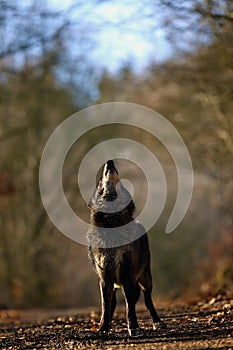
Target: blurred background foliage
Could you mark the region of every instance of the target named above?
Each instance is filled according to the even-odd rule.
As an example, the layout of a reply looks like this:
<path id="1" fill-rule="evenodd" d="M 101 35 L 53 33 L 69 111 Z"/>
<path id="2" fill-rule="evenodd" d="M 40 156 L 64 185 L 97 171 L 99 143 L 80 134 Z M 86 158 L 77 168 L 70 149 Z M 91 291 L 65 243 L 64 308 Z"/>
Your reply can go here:
<path id="1" fill-rule="evenodd" d="M 131 137 L 151 149 L 161 161 L 167 177 L 169 196 L 162 216 L 150 233 L 154 292 L 163 297 L 203 294 L 229 290 L 233 285 L 232 257 L 233 237 L 232 211 L 233 207 L 233 115 L 233 6 L 230 0 L 179 1 L 159 0 L 154 9 L 154 16 L 161 16 L 161 27 L 166 34 L 172 48 L 170 57 L 160 62 L 151 61 L 140 73 L 134 71 L 132 62 L 124 63 L 114 73 L 90 60 L 93 47 L 92 32 L 87 35 L 85 26 L 80 22 L 72 21 L 72 12 L 78 10 L 82 14 L 83 8 L 78 2 L 66 10 L 55 10 L 37 1 L 28 2 L 27 6 L 16 2 L 1 0 L 0 29 L 0 255 L 0 304 L 10 307 L 59 306 L 79 306 L 94 305 L 99 302 L 97 279 L 89 264 L 85 247 L 71 241 L 60 233 L 50 222 L 43 208 L 39 194 L 38 175 L 39 163 L 46 141 L 54 129 L 61 121 L 82 108 L 93 104 L 114 101 L 132 102 L 152 108 L 167 118 L 179 131 L 190 152 L 194 168 L 195 184 L 191 206 L 184 220 L 174 233 L 166 235 L 164 229 L 177 193 L 177 179 L 176 170 L 169 155 L 161 145 L 141 130 L 135 129 L 130 130 Z M 129 131 L 122 127 L 117 128 L 105 127 L 93 130 L 79 140 L 72 148 L 64 165 L 64 188 L 72 207 L 87 220 L 89 212 L 78 191 L 77 170 L 82 157 L 97 143 L 111 137 L 128 137 Z M 133 180 L 137 190 L 143 178 L 134 167 L 119 161 L 120 171 Z M 140 211 L 145 199 L 139 191 L 135 190 L 135 201 Z M 73 54 L 71 49 L 74 39 L 79 49 Z M 97 25 L 107 27 L 108 23 L 103 22 Z M 153 13 L 143 15 L 148 15 L 153 22 Z M 125 29 L 130 24 L 124 19 Z M 100 30 L 95 25 L 92 31 Z M 145 0 L 144 9 L 149 4 Z"/>

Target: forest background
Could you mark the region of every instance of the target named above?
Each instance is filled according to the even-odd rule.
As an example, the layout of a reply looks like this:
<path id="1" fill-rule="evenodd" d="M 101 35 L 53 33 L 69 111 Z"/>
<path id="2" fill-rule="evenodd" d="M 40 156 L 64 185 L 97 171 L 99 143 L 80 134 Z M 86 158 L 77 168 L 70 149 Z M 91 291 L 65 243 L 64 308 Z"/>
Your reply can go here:
<path id="1" fill-rule="evenodd" d="M 27 307 L 84 306 L 97 305 L 99 301 L 97 278 L 88 261 L 86 247 L 69 240 L 52 225 L 41 203 L 38 180 L 40 159 L 47 140 L 57 125 L 73 113 L 93 104 L 114 101 L 122 101 L 140 104 L 155 110 L 164 116 L 176 127 L 186 144 L 193 162 L 195 184 L 191 205 L 185 218 L 174 233 L 168 235 L 164 233 L 167 220 L 177 192 L 177 176 L 175 166 L 163 146 L 139 130 L 132 131 L 132 136 L 152 150 L 160 160 L 167 178 L 168 188 L 168 197 L 165 210 L 159 220 L 149 233 L 151 247 L 154 293 L 164 298 L 185 295 L 193 296 L 228 290 L 233 286 L 232 254 L 233 238 L 232 210 L 233 206 L 233 158 L 233 3 L 228 0 L 179 1 L 159 0 L 152 8 L 148 1 L 142 1 L 136 8 L 130 0 L 121 2 L 123 8 L 126 3 L 132 7 L 128 16 L 122 15 L 118 22 L 108 19 L 81 21 L 89 16 L 93 8 L 101 10 L 103 4 L 114 5 L 114 1 L 90 1 L 89 7 L 77 1 L 65 9 L 53 8 L 44 2 L 26 1 L 24 5 L 18 2 L 1 0 L 0 29 L 0 260 L 0 304 L 10 307 Z M 95 34 L 112 27 L 122 27 L 122 32 L 133 36 L 137 31 L 143 40 L 149 40 L 155 51 L 143 66 L 136 64 L 133 56 L 114 62 L 110 52 L 102 52 L 105 61 L 101 63 L 95 57 L 96 44 Z M 89 213 L 77 187 L 77 172 L 80 162 L 89 149 L 102 140 L 124 134 L 125 130 L 105 127 L 91 132 L 74 145 L 65 163 L 63 185 L 71 206 L 87 220 Z M 156 41 L 156 32 L 164 32 L 166 56 L 155 58 L 161 42 Z M 129 174 L 137 185 L 140 180 L 135 173 Z M 140 193 L 135 193 L 136 203 L 140 210 Z"/>

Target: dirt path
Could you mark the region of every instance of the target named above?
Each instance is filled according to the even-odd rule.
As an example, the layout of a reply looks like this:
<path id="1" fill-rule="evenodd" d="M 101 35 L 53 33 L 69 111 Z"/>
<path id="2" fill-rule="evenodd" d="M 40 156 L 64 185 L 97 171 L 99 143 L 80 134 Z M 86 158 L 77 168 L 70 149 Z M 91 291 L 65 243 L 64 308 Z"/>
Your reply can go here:
<path id="1" fill-rule="evenodd" d="M 151 327 L 151 321 L 146 310 L 142 305 L 138 308 L 137 313 L 140 325 L 144 331 L 144 336 L 136 338 L 130 338 L 127 332 L 125 319 L 124 310 L 118 309 L 112 326 L 112 330 L 109 336 L 101 337 L 96 331 L 100 315 L 93 310 L 85 310 L 81 311 L 75 310 L 58 310 L 47 312 L 38 311 L 18 312 L 10 310 L 2 310 L 0 313 L 0 321 L 1 325 L 0 336 L 0 349 L 60 349 L 64 350 L 69 349 L 138 349 L 142 350 L 161 349 L 233 349 L 233 321 L 232 317 L 233 299 L 228 296 L 217 295 L 218 296 L 197 302 L 189 303 L 179 302 L 173 303 L 162 303 L 162 307 L 157 310 L 168 327 L 166 331 L 162 330 L 153 331 Z"/>

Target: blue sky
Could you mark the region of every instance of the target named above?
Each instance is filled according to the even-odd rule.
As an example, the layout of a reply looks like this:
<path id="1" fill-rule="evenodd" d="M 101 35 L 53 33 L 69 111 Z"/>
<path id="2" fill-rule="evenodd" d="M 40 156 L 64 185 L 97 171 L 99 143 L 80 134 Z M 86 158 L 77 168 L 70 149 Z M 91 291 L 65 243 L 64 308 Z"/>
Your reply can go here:
<path id="1" fill-rule="evenodd" d="M 171 48 L 165 38 L 165 33 L 161 26 L 161 21 L 159 12 L 151 2 L 146 0 L 142 1 L 132 0 L 115 0 L 98 2 L 94 0 L 85 1 L 63 0 L 48 0 L 48 4 L 53 8 L 64 10 L 64 14 L 72 5 L 75 5 L 69 15 L 72 21 L 76 23 L 76 31 L 83 30 L 83 36 L 90 37 L 92 44 L 91 55 L 90 59 L 102 66 L 107 68 L 112 74 L 125 65 L 129 65 L 133 68 L 135 72 L 139 72 L 146 68 L 151 61 L 159 62 L 167 58 L 171 52 Z M 75 42 L 75 33 L 73 40 L 74 46 L 74 51 L 78 49 Z"/>

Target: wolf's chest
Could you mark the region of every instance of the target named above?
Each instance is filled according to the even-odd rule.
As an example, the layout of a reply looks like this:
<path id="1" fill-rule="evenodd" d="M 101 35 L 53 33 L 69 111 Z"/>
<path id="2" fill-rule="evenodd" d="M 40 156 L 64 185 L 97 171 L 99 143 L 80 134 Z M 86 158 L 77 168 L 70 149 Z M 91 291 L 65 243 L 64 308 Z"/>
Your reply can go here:
<path id="1" fill-rule="evenodd" d="M 123 273 L 126 267 L 127 262 L 129 262 L 130 258 L 130 251 L 126 250 L 125 251 L 122 247 L 119 249 L 101 249 L 101 252 L 98 252 L 98 254 L 95 254 L 95 267 L 98 274 L 98 275 L 104 279 L 109 279 L 113 282 L 115 287 L 118 285 L 121 285 L 123 277 Z"/>

